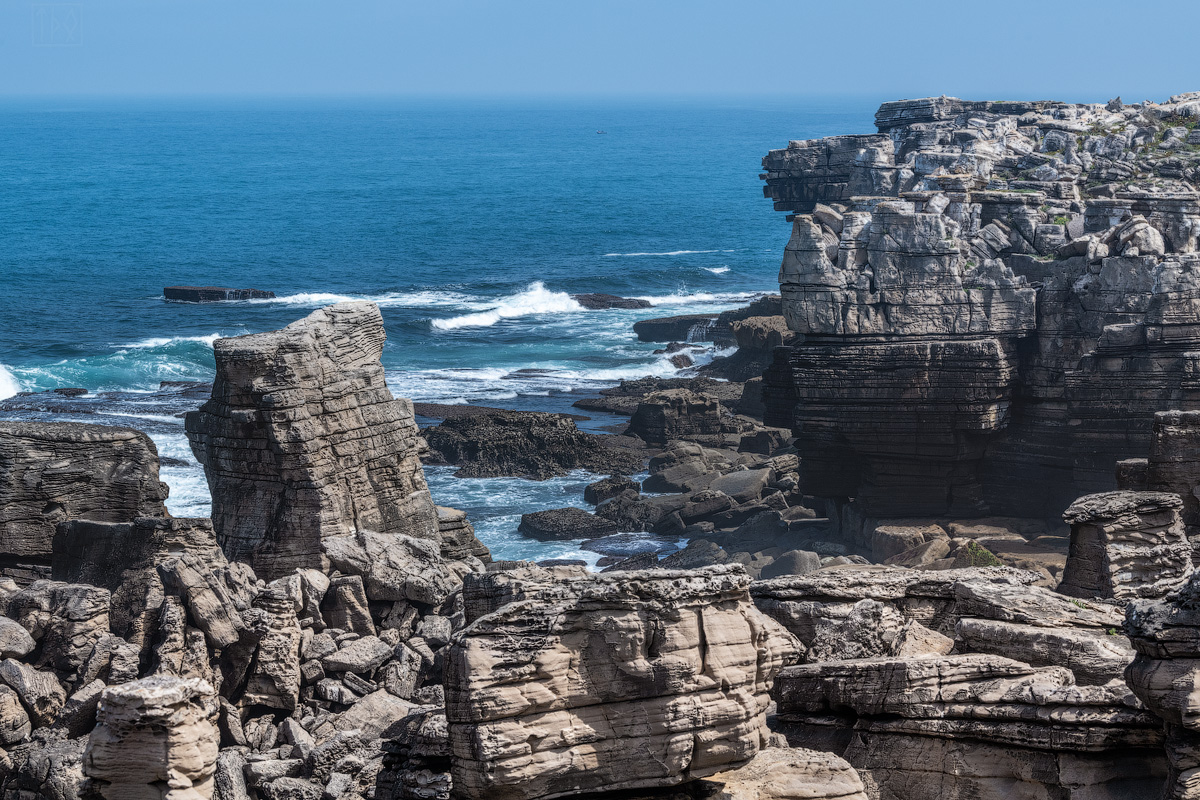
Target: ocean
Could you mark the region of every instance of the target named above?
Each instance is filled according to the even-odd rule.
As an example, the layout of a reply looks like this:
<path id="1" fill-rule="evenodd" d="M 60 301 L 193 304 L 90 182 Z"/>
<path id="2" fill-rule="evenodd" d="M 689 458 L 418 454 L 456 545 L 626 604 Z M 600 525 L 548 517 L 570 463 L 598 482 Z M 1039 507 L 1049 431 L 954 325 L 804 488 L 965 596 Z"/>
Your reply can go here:
<path id="1" fill-rule="evenodd" d="M 0 102 L 0 400 L 0 418 L 63 419 L 138 427 L 151 435 L 163 456 L 163 478 L 172 488 L 167 508 L 177 516 L 207 516 L 209 499 L 203 474 L 188 450 L 179 415 L 203 402 L 193 391 L 160 383 L 212 380 L 215 338 L 279 328 L 328 303 L 360 298 L 380 304 L 389 336 L 382 360 L 393 393 L 422 401 L 566 412 L 575 399 L 626 378 L 679 372 L 631 331 L 638 318 L 730 309 L 777 288 L 776 276 L 789 225 L 761 194 L 761 157 L 791 140 L 871 130 L 876 103 L 867 98 L 734 100 L 45 100 Z M 582 558 L 593 564 L 598 556 L 570 543 L 540 543 L 516 534 L 520 513 L 582 503 L 581 488 L 596 477 L 582 472 L 550 481 L 456 479 L 452 469 L 432 467 L 426 473 L 436 503 L 464 509 L 497 558 Z M 179 284 L 268 289 L 275 299 L 202 305 L 164 302 L 162 288 Z M 569 295 L 588 291 L 647 298 L 651 309 L 585 311 Z M 11 396 L 63 387 L 86 388 L 83 398 Z M 583 429 L 601 430 L 620 419 L 587 411 Z"/>

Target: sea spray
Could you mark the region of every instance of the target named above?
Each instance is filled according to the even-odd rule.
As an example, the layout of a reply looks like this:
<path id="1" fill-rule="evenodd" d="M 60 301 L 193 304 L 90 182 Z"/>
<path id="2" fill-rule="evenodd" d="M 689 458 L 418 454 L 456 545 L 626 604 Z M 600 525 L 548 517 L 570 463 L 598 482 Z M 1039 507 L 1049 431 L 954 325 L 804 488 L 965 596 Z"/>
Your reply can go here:
<path id="1" fill-rule="evenodd" d="M 501 299 L 490 308 L 479 312 L 443 319 L 435 319 L 431 321 L 433 328 L 440 330 L 451 330 L 469 327 L 489 327 L 504 319 L 512 319 L 534 315 L 551 314 L 584 311 L 583 307 L 567 293 L 547 290 L 541 281 L 536 281 L 528 286 L 524 291 Z"/>
<path id="2" fill-rule="evenodd" d="M 4 365 L 0 365 L 0 400 L 13 396 L 21 391 L 21 387 L 16 378 Z"/>

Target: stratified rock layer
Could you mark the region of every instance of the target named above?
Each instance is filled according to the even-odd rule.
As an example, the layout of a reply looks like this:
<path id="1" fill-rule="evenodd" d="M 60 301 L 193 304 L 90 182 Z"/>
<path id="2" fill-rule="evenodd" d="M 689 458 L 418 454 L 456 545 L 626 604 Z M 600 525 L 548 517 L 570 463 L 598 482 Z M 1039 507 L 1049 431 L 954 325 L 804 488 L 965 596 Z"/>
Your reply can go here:
<path id="1" fill-rule="evenodd" d="M 493 573 L 467 582 L 463 593 L 470 625 L 454 638 L 447 660 L 446 688 L 455 793 L 462 797 L 494 800 L 560 797 L 591 791 L 671 786 L 749 762 L 766 740 L 766 691 L 793 644 L 781 628 L 752 608 L 747 591 L 749 580 L 739 567 L 716 567 L 693 571 L 616 572 L 598 576 L 564 569 Z"/>
<path id="2" fill-rule="evenodd" d="M 47 576 L 56 524 L 73 518 L 122 523 L 141 516 L 164 516 L 168 487 L 159 480 L 157 451 L 152 441 L 143 433 L 131 429 L 72 423 L 14 422 L 0 421 L 0 574 L 27 580 L 36 575 Z"/>
<path id="3" fill-rule="evenodd" d="M 1067 509 L 1063 518 L 1072 525 L 1070 551 L 1058 592 L 1081 597 L 1111 598 L 1122 601 L 1135 597 L 1160 597 L 1185 581 L 1192 571 L 1191 545 L 1187 539 L 1179 512 L 1183 502 L 1177 495 L 1158 492 L 1117 491 L 1081 497 Z"/>
<path id="4" fill-rule="evenodd" d="M 1147 454 L 1154 411 L 1200 408 L 1195 307 L 1200 298 L 1200 197 L 1195 190 L 1200 158 L 1187 139 L 1198 96 L 1180 95 L 1163 104 L 1072 105 L 1054 102 L 969 102 L 947 97 L 885 103 L 876 115 L 878 134 L 795 141 L 763 158 L 765 192 L 779 210 L 795 212 L 780 272 L 782 312 L 797 341 L 779 349 L 763 380 L 766 424 L 793 427 L 802 464 L 802 490 L 821 497 L 854 497 L 866 515 L 878 517 L 1004 515 L 1050 518 L 1080 495 L 1114 488 L 1113 462 Z"/>
<path id="5" fill-rule="evenodd" d="M 322 309 L 278 331 L 219 340 L 214 345 L 217 367 L 212 399 L 186 417 L 186 430 L 197 458 L 204 464 L 213 499 L 213 520 L 220 543 L 230 558 L 249 562 L 258 574 L 272 579 L 298 568 L 325 566 L 322 539 L 363 530 L 403 534 L 419 539 L 439 541 L 437 515 L 426 486 L 417 455 L 420 443 L 410 401 L 394 398 L 386 386 L 380 360 L 385 336 L 379 308 L 369 303 L 343 303 Z"/>
<path id="6" fill-rule="evenodd" d="M 215 719 L 217 707 L 211 686 L 201 681 L 162 676 L 154 676 L 105 690 L 101 698 L 96 729 L 91 734 L 84 757 L 84 773 L 93 781 L 99 794 L 107 800 L 123 800 L 127 798 L 161 798 L 165 800 L 206 800 L 212 796 L 219 740 Z"/>

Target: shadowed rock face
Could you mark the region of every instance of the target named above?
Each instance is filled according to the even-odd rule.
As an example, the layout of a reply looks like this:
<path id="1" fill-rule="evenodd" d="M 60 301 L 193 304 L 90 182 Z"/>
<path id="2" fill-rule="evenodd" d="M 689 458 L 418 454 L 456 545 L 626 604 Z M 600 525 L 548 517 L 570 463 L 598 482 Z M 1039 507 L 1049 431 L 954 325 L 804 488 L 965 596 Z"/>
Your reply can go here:
<path id="1" fill-rule="evenodd" d="M 865 514 L 881 517 L 996 514 L 1054 517 L 1078 495 L 1114 488 L 1113 461 L 1147 454 L 1154 411 L 1200 407 L 1195 307 L 1200 298 L 1200 197 L 1192 187 L 1200 171 L 1200 155 L 1184 145 L 1178 120 L 1192 115 L 1197 97 L 1187 94 L 1164 104 L 973 103 L 949 97 L 887 103 L 877 113 L 878 134 L 792 142 L 764 157 L 766 192 L 778 210 L 796 212 L 780 271 L 782 313 L 798 341 L 778 349 L 764 379 L 765 422 L 796 430 L 804 491 L 826 497 L 854 497 Z"/>
<path id="2" fill-rule="evenodd" d="M 297 568 L 326 567 L 321 540 L 362 530 L 438 541 L 438 521 L 417 457 L 419 442 L 410 401 L 393 397 L 385 384 L 380 358 L 385 336 L 379 308 L 369 303 L 344 303 L 324 308 L 278 331 L 219 340 L 215 344 L 217 372 L 212 399 L 186 417 L 186 430 L 197 458 L 204 466 L 214 501 L 212 516 L 220 544 L 230 558 L 249 562 L 260 576 L 273 579 Z"/>
<path id="3" fill-rule="evenodd" d="M 594 791 L 673 786 L 748 762 L 766 742 L 766 690 L 794 644 L 786 632 L 751 606 L 747 589 L 750 580 L 740 568 L 720 566 L 694 571 L 616 572 L 599 576 L 568 568 L 528 568 L 469 579 L 463 588 L 466 613 L 473 623 L 455 637 L 447 659 L 446 690 L 454 788 L 459 797 L 495 800 L 559 797 Z"/>
<path id="4" fill-rule="evenodd" d="M 1195 777 L 1200 767 L 1200 717 L 1197 713 L 1196 688 L 1200 672 L 1200 582 L 1195 572 L 1188 582 L 1163 598 L 1134 600 L 1127 606 L 1125 629 L 1138 655 L 1125 672 L 1125 680 L 1144 705 L 1163 720 L 1166 734 L 1166 748 L 1170 774 L 1164 796 L 1176 800 L 1193 800 L 1200 796 Z"/>
<path id="5" fill-rule="evenodd" d="M 167 485 L 159 480 L 157 450 L 147 435 L 131 429 L 72 423 L 0 422 L 0 575 L 10 575 L 22 579 L 48 575 L 56 524 L 67 520 L 84 519 L 108 522 L 126 522 L 141 516 L 166 516 L 163 500 L 169 495 Z"/>

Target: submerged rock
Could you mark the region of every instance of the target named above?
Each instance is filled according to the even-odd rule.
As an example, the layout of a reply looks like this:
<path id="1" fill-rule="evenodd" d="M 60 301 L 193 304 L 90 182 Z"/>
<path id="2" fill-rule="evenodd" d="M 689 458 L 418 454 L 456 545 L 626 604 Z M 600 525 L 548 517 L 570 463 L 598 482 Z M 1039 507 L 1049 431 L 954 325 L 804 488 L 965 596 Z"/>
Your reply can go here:
<path id="1" fill-rule="evenodd" d="M 641 470 L 643 460 L 640 453 L 610 446 L 602 436 L 579 431 L 573 421 L 561 415 L 532 412 L 500 411 L 449 419 L 435 427 L 426 429 L 422 434 L 439 462 L 458 466 L 457 477 L 523 477 L 540 480 L 564 475 L 575 469 L 614 474 L 632 474 Z"/>

